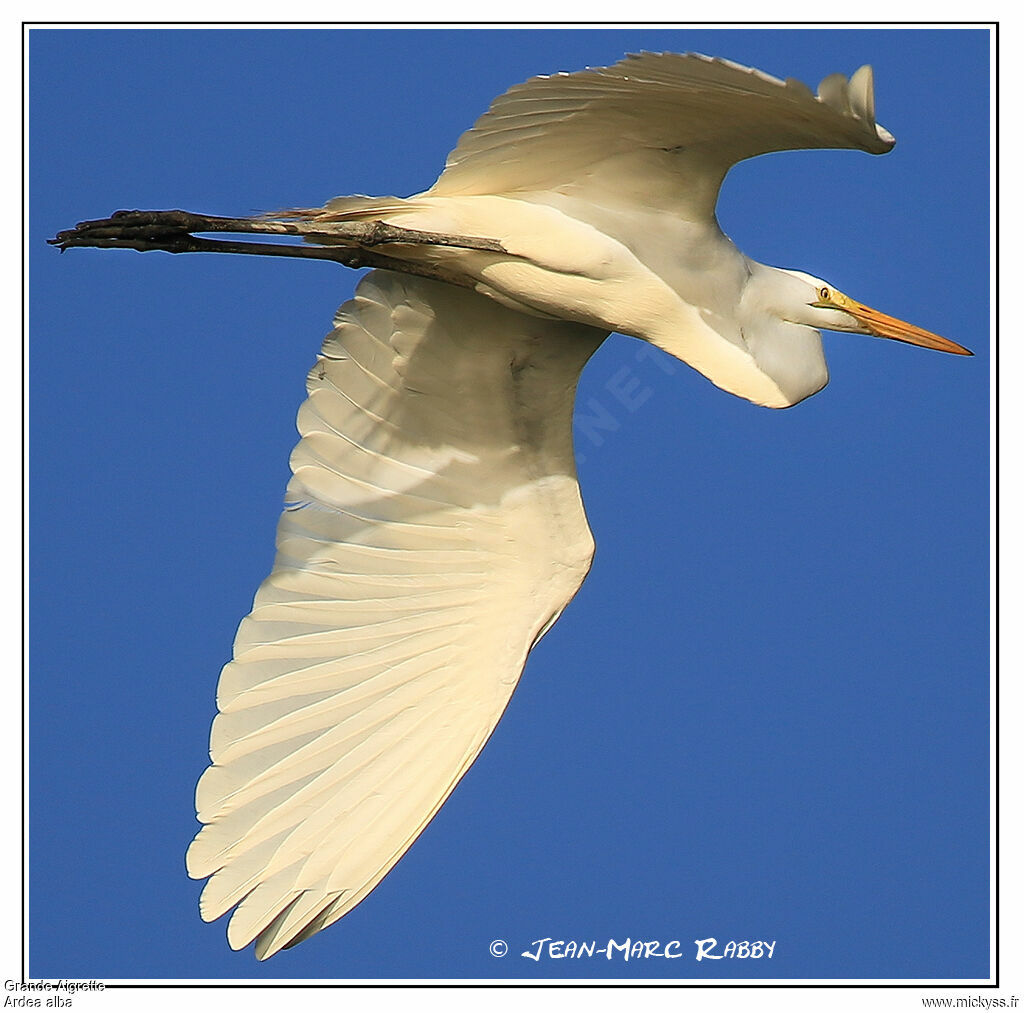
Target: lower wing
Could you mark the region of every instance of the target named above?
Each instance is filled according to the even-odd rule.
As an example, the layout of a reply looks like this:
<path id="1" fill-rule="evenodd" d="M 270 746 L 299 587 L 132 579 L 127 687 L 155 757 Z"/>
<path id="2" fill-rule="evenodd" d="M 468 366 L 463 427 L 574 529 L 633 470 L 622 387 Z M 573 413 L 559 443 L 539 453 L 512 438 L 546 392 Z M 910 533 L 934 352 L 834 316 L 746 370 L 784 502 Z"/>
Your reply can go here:
<path id="1" fill-rule="evenodd" d="M 275 565 L 238 630 L 233 659 L 221 673 L 208 768 L 198 784 L 196 804 L 202 828 L 187 853 L 191 877 L 209 879 L 200 899 L 202 918 L 213 921 L 234 906 L 227 937 L 236 950 L 254 940 L 261 960 L 342 918 L 378 884 L 433 817 L 483 747 L 510 699 L 530 649 L 574 595 L 589 568 L 593 547 L 579 495 L 572 449 L 572 409 L 578 374 L 605 334 L 583 326 L 522 316 L 473 293 L 422 279 L 374 271 L 341 310 L 308 381 L 284 513 L 279 524 Z"/>

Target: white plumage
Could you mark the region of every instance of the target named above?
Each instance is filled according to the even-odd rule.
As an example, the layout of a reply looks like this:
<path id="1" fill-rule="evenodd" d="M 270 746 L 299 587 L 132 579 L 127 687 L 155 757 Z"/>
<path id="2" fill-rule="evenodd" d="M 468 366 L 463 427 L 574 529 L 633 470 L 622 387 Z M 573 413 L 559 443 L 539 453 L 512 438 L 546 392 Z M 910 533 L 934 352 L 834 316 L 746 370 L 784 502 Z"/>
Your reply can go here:
<path id="1" fill-rule="evenodd" d="M 274 567 L 237 634 L 233 660 L 222 672 L 208 768 L 197 789 L 201 831 L 187 854 L 190 875 L 209 878 L 200 903 L 208 921 L 234 908 L 227 935 L 236 949 L 255 939 L 260 959 L 308 937 L 350 910 L 381 880 L 437 811 L 482 748 L 507 704 L 531 647 L 557 617 L 585 578 L 593 549 L 576 482 L 571 430 L 574 391 L 582 366 L 611 329 L 646 339 L 683 360 L 729 392 L 775 408 L 793 404 L 824 386 L 827 376 L 818 327 L 869 333 L 959 353 L 960 346 L 864 307 L 811 276 L 764 267 L 743 256 L 720 231 L 713 215 L 719 187 L 731 164 L 759 153 L 799 147 L 846 147 L 885 153 L 894 140 L 874 119 L 870 69 L 826 78 L 816 98 L 804 85 L 701 56 L 643 54 L 607 68 L 532 80 L 505 93 L 459 142 L 435 186 L 414 198 L 339 198 L 320 210 L 293 214 L 328 246 L 331 230 L 361 220 L 500 242 L 504 252 L 410 244 L 386 247 L 408 266 L 437 266 L 469 288 L 388 272 L 371 273 L 342 310 L 309 377 Z"/>

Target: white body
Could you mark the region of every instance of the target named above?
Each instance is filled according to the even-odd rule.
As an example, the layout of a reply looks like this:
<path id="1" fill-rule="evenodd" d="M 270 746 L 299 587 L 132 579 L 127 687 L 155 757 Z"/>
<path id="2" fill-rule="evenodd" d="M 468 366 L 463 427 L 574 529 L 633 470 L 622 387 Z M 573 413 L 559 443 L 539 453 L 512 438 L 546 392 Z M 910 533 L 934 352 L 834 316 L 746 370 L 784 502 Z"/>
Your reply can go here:
<path id="1" fill-rule="evenodd" d="M 583 323 L 645 339 L 692 366 L 725 391 L 774 409 L 788 407 L 819 391 L 829 380 L 819 335 L 811 327 L 791 325 L 765 342 L 758 285 L 760 267 L 743 256 L 721 231 L 714 219 L 694 223 L 658 211 L 597 208 L 578 198 L 529 193 L 510 197 L 436 197 L 427 193 L 403 203 L 402 209 L 382 215 L 373 205 L 365 212 L 342 201 L 348 217 L 369 216 L 412 229 L 499 240 L 510 255 L 455 249 L 407 250 L 406 258 L 424 257 L 471 277 L 479 290 L 510 308 Z"/>

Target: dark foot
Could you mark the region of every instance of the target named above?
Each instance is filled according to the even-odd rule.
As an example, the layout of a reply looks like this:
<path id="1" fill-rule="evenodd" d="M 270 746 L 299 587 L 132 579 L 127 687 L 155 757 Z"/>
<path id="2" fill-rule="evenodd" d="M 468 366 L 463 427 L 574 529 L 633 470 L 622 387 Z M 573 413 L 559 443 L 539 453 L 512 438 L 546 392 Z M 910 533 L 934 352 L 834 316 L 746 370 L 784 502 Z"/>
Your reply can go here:
<path id="1" fill-rule="evenodd" d="M 156 211 L 121 210 L 106 219 L 85 221 L 47 241 L 62 251 L 76 247 L 181 253 L 206 252 L 295 257 L 334 261 L 351 268 L 377 268 L 413 274 L 467 287 L 475 286 L 472 280 L 420 260 L 411 261 L 377 252 L 375 248 L 391 244 L 422 247 L 441 246 L 506 253 L 499 241 L 483 238 L 454 236 L 401 228 L 380 221 L 334 222 L 318 230 L 316 220 L 299 222 L 256 218 L 232 218 L 200 215 L 178 210 Z M 195 233 L 231 233 L 294 236 L 305 241 L 300 245 L 212 239 Z M 330 245 L 312 245 L 319 241 Z"/>

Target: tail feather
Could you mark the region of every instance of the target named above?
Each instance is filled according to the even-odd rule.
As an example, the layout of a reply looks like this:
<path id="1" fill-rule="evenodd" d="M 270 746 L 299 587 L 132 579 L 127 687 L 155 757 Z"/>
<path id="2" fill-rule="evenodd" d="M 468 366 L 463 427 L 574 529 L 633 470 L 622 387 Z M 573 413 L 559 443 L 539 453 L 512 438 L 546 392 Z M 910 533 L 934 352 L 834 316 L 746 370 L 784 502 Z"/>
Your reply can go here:
<path id="1" fill-rule="evenodd" d="M 337 197 L 329 201 L 322 210 L 322 216 L 328 220 L 358 220 L 377 217 L 381 215 L 409 210 L 416 202 L 393 196 L 371 197 L 360 195 Z"/>
<path id="2" fill-rule="evenodd" d="M 322 223 L 331 222 L 370 220 L 378 219 L 385 215 L 408 211 L 417 205 L 414 201 L 392 196 L 376 197 L 361 195 L 354 195 L 334 198 L 321 208 L 290 208 L 266 213 L 263 218 L 269 220 L 284 220 Z"/>

